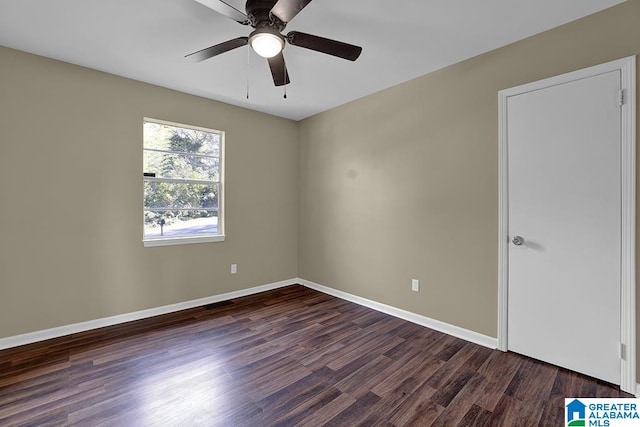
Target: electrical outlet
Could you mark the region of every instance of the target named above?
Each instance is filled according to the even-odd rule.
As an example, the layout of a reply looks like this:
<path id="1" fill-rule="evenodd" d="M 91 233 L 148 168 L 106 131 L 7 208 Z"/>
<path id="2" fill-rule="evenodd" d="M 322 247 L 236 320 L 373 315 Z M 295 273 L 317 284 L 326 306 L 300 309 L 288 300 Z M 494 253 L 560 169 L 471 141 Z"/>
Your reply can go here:
<path id="1" fill-rule="evenodd" d="M 412 279 L 412 291 L 417 292 L 419 292 L 420 282 L 418 279 Z"/>
<path id="2" fill-rule="evenodd" d="M 235 264 L 231 264 L 231 274 L 236 274 L 237 272 L 237 264 L 233 263 Z"/>

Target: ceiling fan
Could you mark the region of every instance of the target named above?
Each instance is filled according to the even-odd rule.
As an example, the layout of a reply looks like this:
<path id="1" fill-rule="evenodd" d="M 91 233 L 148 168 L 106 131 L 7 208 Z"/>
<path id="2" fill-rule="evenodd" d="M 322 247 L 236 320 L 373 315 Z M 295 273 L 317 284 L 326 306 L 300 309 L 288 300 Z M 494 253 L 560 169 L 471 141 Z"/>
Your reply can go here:
<path id="1" fill-rule="evenodd" d="M 285 41 L 292 45 L 305 48 L 353 61 L 359 57 L 362 51 L 361 47 L 317 36 L 296 31 L 292 31 L 285 35 L 281 34 L 286 26 L 311 0 L 246 0 L 245 13 L 222 0 L 195 0 L 211 9 L 234 20 L 243 25 L 249 25 L 255 29 L 246 37 L 239 37 L 198 51 L 185 56 L 190 59 L 199 62 L 248 44 L 252 47 L 257 54 L 267 59 L 275 86 L 282 86 L 290 83 L 289 77 L 283 54 Z"/>

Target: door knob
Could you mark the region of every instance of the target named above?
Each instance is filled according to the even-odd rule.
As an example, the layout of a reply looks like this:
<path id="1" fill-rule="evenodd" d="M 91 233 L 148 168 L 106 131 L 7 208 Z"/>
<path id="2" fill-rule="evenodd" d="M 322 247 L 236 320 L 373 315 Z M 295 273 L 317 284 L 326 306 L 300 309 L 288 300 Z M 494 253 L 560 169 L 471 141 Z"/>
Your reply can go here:
<path id="1" fill-rule="evenodd" d="M 517 246 L 519 246 L 523 245 L 524 241 L 523 237 L 519 236 L 514 236 L 512 240 L 512 243 Z"/>

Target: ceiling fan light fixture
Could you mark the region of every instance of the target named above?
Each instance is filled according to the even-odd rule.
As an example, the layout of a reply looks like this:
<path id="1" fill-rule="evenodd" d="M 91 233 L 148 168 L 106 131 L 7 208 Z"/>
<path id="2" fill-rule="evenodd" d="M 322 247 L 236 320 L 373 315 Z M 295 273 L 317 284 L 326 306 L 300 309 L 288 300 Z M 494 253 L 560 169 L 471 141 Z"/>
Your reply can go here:
<path id="1" fill-rule="evenodd" d="M 248 55 L 252 49 L 260 56 L 266 58 L 275 86 L 286 86 L 290 81 L 283 53 L 286 45 L 296 46 L 351 61 L 355 61 L 360 55 L 362 51 L 362 47 L 322 37 L 296 31 L 290 31 L 286 35 L 282 34 L 289 22 L 313 0 L 245 0 L 245 13 L 228 3 L 229 0 L 195 0 L 243 25 L 247 25 L 254 29 L 249 35 L 235 38 L 186 55 L 186 58 L 199 62 L 249 44 Z"/>
<path id="2" fill-rule="evenodd" d="M 249 42 L 254 51 L 259 55 L 265 58 L 271 58 L 279 54 L 284 49 L 285 43 L 283 37 L 280 35 L 272 32 L 261 30 L 256 30 L 250 35 Z"/>

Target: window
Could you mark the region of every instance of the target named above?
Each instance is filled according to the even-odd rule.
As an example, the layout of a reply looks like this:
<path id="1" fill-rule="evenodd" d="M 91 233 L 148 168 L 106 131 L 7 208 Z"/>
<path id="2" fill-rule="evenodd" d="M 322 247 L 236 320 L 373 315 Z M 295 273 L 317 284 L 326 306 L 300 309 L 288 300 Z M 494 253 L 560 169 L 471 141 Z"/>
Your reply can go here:
<path id="1" fill-rule="evenodd" d="M 222 207 L 222 157 L 224 137 L 224 132 L 149 119 L 144 119 L 143 132 L 144 239 L 144 246 L 153 246 L 220 241 L 224 241 Z"/>

